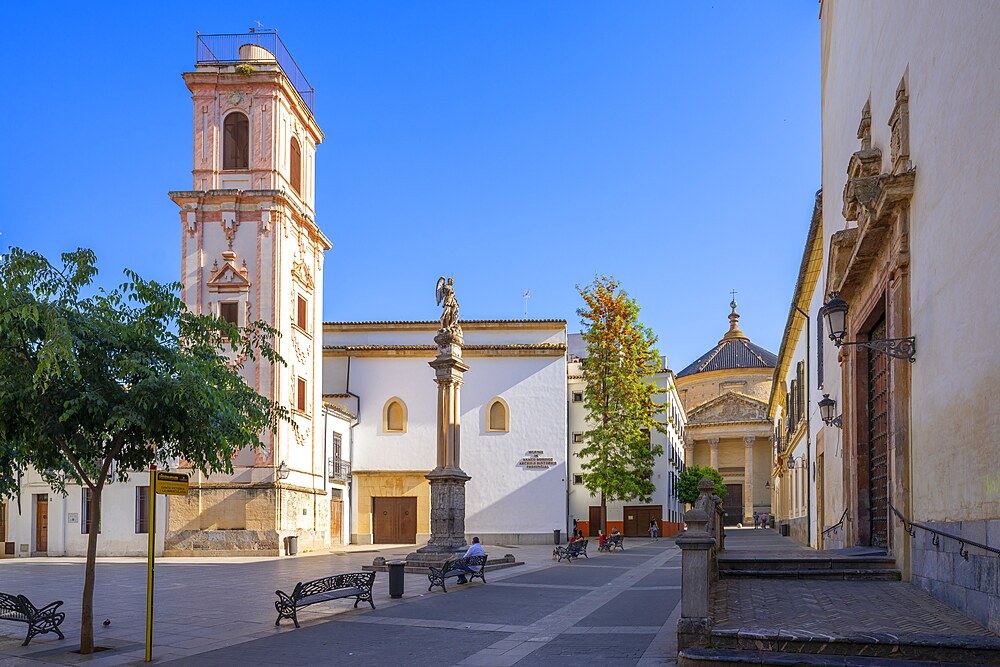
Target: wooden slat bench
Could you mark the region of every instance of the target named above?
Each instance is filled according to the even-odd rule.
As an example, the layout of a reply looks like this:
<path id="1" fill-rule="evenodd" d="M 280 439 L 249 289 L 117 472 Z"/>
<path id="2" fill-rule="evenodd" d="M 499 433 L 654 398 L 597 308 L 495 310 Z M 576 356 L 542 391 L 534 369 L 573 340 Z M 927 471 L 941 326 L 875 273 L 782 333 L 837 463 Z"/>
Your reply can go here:
<path id="1" fill-rule="evenodd" d="M 275 603 L 278 616 L 274 625 L 278 625 L 283 618 L 292 619 L 296 628 L 300 627 L 297 618 L 297 609 L 314 604 L 338 599 L 355 597 L 354 608 L 362 601 L 368 602 L 374 610 L 375 608 L 372 598 L 372 588 L 375 577 L 375 572 L 357 572 L 342 574 L 307 582 L 299 582 L 290 596 L 279 589 L 275 592 L 279 599 Z"/>
<path id="2" fill-rule="evenodd" d="M 64 601 L 57 601 L 40 608 L 34 606 L 25 596 L 0 592 L 0 620 L 5 620 L 28 623 L 28 631 L 22 646 L 27 646 L 33 637 L 50 632 L 54 633 L 61 639 L 65 638 L 63 634 L 58 627 L 65 619 L 65 613 L 56 611 L 58 607 L 62 605 Z"/>
<path id="3" fill-rule="evenodd" d="M 556 548 L 557 561 L 567 560 L 569 562 L 581 556 L 590 559 L 586 552 L 588 539 L 574 541 L 565 546 L 560 546 Z"/>
<path id="4" fill-rule="evenodd" d="M 431 591 L 435 586 L 440 586 L 446 592 L 445 580 L 448 578 L 466 576 L 470 582 L 477 577 L 485 584 L 485 566 L 488 559 L 487 554 L 479 555 L 448 560 L 441 568 L 430 567 L 428 576 L 430 584 L 427 591 Z M 464 566 L 473 568 L 472 573 L 460 568 Z"/>

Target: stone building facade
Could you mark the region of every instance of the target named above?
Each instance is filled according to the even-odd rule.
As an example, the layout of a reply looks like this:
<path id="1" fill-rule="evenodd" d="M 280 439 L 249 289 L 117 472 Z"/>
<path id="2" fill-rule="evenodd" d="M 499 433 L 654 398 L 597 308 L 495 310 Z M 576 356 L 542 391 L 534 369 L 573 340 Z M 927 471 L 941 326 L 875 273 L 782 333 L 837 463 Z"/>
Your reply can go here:
<path id="1" fill-rule="evenodd" d="M 676 375 L 676 387 L 686 412 L 685 465 L 711 466 L 720 471 L 727 486 L 725 505 L 729 525 L 752 523 L 754 511 L 767 512 L 771 511 L 770 482 L 772 425 L 766 412 L 776 358 L 774 354 L 754 344 L 739 328 L 739 316 L 735 300 L 729 315 L 730 327 L 718 344 Z"/>

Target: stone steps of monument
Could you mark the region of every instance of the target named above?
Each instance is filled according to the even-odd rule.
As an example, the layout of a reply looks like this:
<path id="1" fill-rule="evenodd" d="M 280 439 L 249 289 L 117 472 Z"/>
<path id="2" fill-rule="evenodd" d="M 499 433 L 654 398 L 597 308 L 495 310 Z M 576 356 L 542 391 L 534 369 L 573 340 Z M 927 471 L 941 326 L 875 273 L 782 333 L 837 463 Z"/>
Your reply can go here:
<path id="1" fill-rule="evenodd" d="M 878 567 L 874 568 L 859 568 L 849 569 L 842 567 L 836 567 L 832 569 L 807 568 L 793 569 L 724 569 L 720 568 L 720 577 L 725 578 L 750 577 L 768 579 L 811 579 L 836 580 L 900 581 L 903 575 L 899 569 Z"/>
<path id="2" fill-rule="evenodd" d="M 710 643 L 711 649 L 684 649 L 690 652 L 701 650 L 727 651 L 730 657 L 739 652 L 749 654 L 749 662 L 720 662 L 715 664 L 787 665 L 843 665 L 854 667 L 873 665 L 888 665 L 890 660 L 909 667 L 926 664 L 963 665 L 1000 665 L 1000 637 L 975 635 L 870 632 L 844 633 L 834 636 L 797 630 L 793 632 L 768 629 L 752 629 L 716 628 L 711 631 Z M 679 662 L 700 667 L 714 663 L 708 662 Z M 862 657 L 873 662 L 858 662 Z M 693 659 L 699 654 L 689 653 Z"/>
<path id="3" fill-rule="evenodd" d="M 678 667 L 733 667 L 743 665 L 758 667 L 960 667 L 979 664 L 997 664 L 993 663 L 944 662 L 936 659 L 923 660 L 896 658 L 775 652 L 754 650 L 709 648 L 688 648 L 678 654 Z"/>

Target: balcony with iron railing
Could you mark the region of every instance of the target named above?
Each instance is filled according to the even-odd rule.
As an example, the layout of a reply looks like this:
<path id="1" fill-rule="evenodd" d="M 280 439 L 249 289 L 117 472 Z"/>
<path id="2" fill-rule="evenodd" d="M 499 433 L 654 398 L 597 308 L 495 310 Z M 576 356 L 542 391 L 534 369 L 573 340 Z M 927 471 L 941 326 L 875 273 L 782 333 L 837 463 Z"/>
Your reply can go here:
<path id="1" fill-rule="evenodd" d="M 328 480 L 331 482 L 345 482 L 351 479 L 352 470 L 350 461 L 345 461 L 341 459 L 331 458 L 328 461 Z"/>
<path id="2" fill-rule="evenodd" d="M 197 35 L 196 46 L 196 64 L 260 64 L 275 63 L 279 66 L 310 111 L 314 113 L 314 90 L 279 37 L 275 29 L 253 30 L 249 33 L 227 34 Z"/>

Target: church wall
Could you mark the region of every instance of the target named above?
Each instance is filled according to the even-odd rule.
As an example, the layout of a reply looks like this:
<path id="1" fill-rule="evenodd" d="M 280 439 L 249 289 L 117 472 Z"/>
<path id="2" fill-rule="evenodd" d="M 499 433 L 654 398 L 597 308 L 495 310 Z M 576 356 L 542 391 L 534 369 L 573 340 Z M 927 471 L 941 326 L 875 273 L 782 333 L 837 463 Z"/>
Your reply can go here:
<path id="1" fill-rule="evenodd" d="M 420 328 L 399 329 L 387 324 L 383 329 L 347 326 L 338 327 L 336 323 L 331 323 L 324 329 L 324 344 L 349 346 L 368 345 L 431 345 L 439 323 L 415 323 L 427 325 Z M 464 345 L 522 344 L 565 343 L 565 325 L 561 322 L 548 328 L 524 329 L 497 328 L 493 326 L 462 322 Z"/>
<path id="2" fill-rule="evenodd" d="M 729 391 L 735 391 L 766 402 L 769 396 L 773 369 L 760 368 L 762 369 L 746 369 L 715 371 L 690 375 L 677 379 L 678 392 L 687 412 L 712 399 L 716 398 Z"/>
<path id="3" fill-rule="evenodd" d="M 909 212 L 909 328 L 917 340 L 916 362 L 908 369 L 912 375 L 909 430 L 910 519 L 1000 547 L 1000 462 L 996 454 L 996 432 L 1000 422 L 1000 408 L 993 399 L 1000 374 L 1000 358 L 994 352 L 998 313 L 991 305 L 996 284 L 1000 284 L 1000 232 L 995 221 L 1000 199 L 995 146 L 1000 145 L 996 110 L 1000 104 L 1000 71 L 994 65 L 1000 58 L 1000 8 L 993 1 L 917 0 L 910 2 L 856 3 L 828 1 L 823 4 L 823 191 L 840 194 L 845 183 L 844 167 L 859 144 L 855 134 L 864 101 L 871 95 L 872 144 L 883 151 L 882 171 L 888 171 L 890 129 L 887 124 L 900 78 L 906 76 L 910 119 L 910 158 L 917 173 Z M 957 554 L 958 543 L 944 538 L 934 547 L 920 530 L 910 544 L 912 581 L 995 630 L 1000 629 L 1000 590 L 988 582 L 1000 581 L 998 558 L 972 549 L 968 563 Z M 845 227 L 838 205 L 825 208 L 825 237 Z M 828 368 L 835 368 L 836 352 L 827 350 Z"/>

